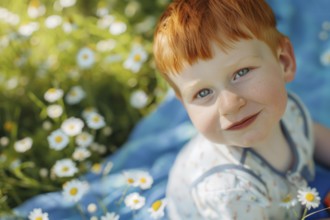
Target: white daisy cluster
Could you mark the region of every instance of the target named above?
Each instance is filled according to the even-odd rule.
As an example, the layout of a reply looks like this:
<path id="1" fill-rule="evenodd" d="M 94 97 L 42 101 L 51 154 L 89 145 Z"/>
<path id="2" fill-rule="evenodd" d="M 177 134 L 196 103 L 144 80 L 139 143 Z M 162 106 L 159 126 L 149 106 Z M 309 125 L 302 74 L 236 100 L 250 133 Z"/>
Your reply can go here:
<path id="1" fill-rule="evenodd" d="M 151 175 L 147 172 L 138 170 L 139 171 L 128 171 L 123 173 L 124 176 L 128 185 L 135 187 L 139 187 L 143 190 L 150 189 L 153 183 L 153 179 Z"/>
<path id="2" fill-rule="evenodd" d="M 290 194 L 283 197 L 282 201 L 279 205 L 289 210 L 293 209 L 294 211 L 294 207 L 300 202 L 300 203 L 305 209 L 305 210 L 301 219 L 304 219 L 309 216 L 317 212 L 313 212 L 306 215 L 307 211 L 308 210 L 317 208 L 320 204 L 320 199 L 321 201 L 319 194 L 315 188 L 307 187 L 309 186 L 305 186 L 298 190 L 297 195 L 298 196 L 293 196 Z M 293 214 L 297 215 L 297 212 Z"/>

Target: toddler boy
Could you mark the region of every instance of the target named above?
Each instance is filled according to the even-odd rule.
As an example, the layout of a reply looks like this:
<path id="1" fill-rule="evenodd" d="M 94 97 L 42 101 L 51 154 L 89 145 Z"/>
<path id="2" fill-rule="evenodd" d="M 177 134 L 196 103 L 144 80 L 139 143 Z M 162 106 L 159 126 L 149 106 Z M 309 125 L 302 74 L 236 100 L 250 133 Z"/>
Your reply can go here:
<path id="1" fill-rule="evenodd" d="M 154 36 L 154 53 L 157 66 L 163 76 L 173 88 L 186 109 L 194 125 L 200 133 L 183 148 L 178 156 L 170 174 L 167 192 L 169 219 L 175 219 L 298 219 L 302 209 L 300 203 L 295 200 L 298 190 L 307 186 L 307 181 L 312 180 L 314 175 L 313 155 L 315 146 L 315 156 L 322 155 L 319 159 L 325 161 L 326 155 L 330 155 L 329 143 L 330 131 L 320 125 L 314 125 L 306 109 L 296 96 L 286 92 L 285 84 L 294 79 L 296 68 L 295 58 L 290 40 L 277 30 L 275 18 L 271 8 L 262 0 L 175 0 L 168 7 L 160 19 Z"/>

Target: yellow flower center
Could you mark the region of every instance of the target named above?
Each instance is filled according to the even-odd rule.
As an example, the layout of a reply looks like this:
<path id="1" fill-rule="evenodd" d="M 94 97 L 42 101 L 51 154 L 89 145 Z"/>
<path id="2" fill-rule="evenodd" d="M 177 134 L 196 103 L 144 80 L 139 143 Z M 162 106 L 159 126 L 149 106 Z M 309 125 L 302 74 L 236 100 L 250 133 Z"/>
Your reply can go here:
<path id="1" fill-rule="evenodd" d="M 140 54 L 136 54 L 134 57 L 134 61 L 137 62 L 141 61 L 141 59 L 142 59 Z"/>
<path id="2" fill-rule="evenodd" d="M 100 118 L 96 116 L 94 117 L 93 118 L 93 122 L 97 123 L 98 122 L 100 121 Z"/>
<path id="3" fill-rule="evenodd" d="M 62 169 L 63 172 L 67 172 L 69 169 L 69 167 L 65 166 L 63 166 Z"/>
<path id="4" fill-rule="evenodd" d="M 61 136 L 56 136 L 55 139 L 56 144 L 57 143 L 61 143 L 63 139 Z"/>
<path id="5" fill-rule="evenodd" d="M 7 132 L 11 132 L 13 130 L 14 126 L 15 126 L 13 122 L 9 121 L 6 121 L 4 124 L 4 128 Z"/>
<path id="6" fill-rule="evenodd" d="M 76 97 L 78 94 L 76 91 L 70 91 L 70 96 Z"/>
<path id="7" fill-rule="evenodd" d="M 291 195 L 290 194 L 288 195 L 282 199 L 282 202 L 287 203 L 291 201 L 292 199 Z"/>
<path id="8" fill-rule="evenodd" d="M 84 59 L 82 60 L 88 60 L 89 57 L 88 54 L 83 54 L 82 58 Z"/>
<path id="9" fill-rule="evenodd" d="M 36 220 L 42 220 L 44 219 L 40 216 L 39 216 L 34 219 Z"/>
<path id="10" fill-rule="evenodd" d="M 162 201 L 160 200 L 158 200 L 152 204 L 152 208 L 154 211 L 158 211 L 162 204 Z"/>
<path id="11" fill-rule="evenodd" d="M 51 88 L 47 91 L 50 93 L 56 93 L 57 89 L 56 91 L 56 88 Z"/>
<path id="12" fill-rule="evenodd" d="M 140 180 L 141 183 L 146 183 L 146 181 L 147 183 L 146 178 L 142 177 Z"/>
<path id="13" fill-rule="evenodd" d="M 40 2 L 37 0 L 32 0 L 30 3 L 31 7 L 39 8 L 38 7 L 40 6 Z M 39 220 L 37 217 L 36 220 Z M 38 218 L 43 219 L 41 217 Z"/>
<path id="14" fill-rule="evenodd" d="M 96 173 L 100 172 L 101 170 L 101 164 L 97 163 L 92 166 L 92 171 Z"/>
<path id="15" fill-rule="evenodd" d="M 129 184 L 133 184 L 134 183 L 134 179 L 132 178 L 128 178 L 127 181 Z"/>
<path id="16" fill-rule="evenodd" d="M 69 194 L 70 192 L 70 195 L 74 196 L 78 193 L 78 189 L 76 187 L 72 187 L 74 188 L 71 188 Z"/>
<path id="17" fill-rule="evenodd" d="M 313 195 L 315 194 L 310 193 L 306 193 L 305 198 L 308 202 L 310 202 L 314 201 L 315 196 Z"/>
<path id="18" fill-rule="evenodd" d="M 326 61 L 330 62 L 330 54 L 327 54 L 325 58 L 326 58 Z"/>
<path id="19" fill-rule="evenodd" d="M 136 204 L 138 204 L 140 201 L 141 200 L 135 199 L 132 201 Z"/>

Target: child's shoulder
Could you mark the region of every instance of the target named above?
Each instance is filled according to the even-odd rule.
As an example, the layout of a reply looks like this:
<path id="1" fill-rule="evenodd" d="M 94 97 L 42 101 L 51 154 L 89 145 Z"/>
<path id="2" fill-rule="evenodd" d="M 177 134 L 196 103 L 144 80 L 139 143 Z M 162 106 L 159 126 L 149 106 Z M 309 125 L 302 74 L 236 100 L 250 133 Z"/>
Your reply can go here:
<path id="1" fill-rule="evenodd" d="M 213 168 L 224 164 L 239 163 L 240 151 L 233 152 L 231 148 L 225 145 L 220 146 L 213 143 L 209 141 L 204 137 L 200 133 L 189 142 L 183 147 L 177 157 L 170 174 L 170 179 L 177 179 L 179 176 L 187 185 L 190 185 L 207 172 Z"/>

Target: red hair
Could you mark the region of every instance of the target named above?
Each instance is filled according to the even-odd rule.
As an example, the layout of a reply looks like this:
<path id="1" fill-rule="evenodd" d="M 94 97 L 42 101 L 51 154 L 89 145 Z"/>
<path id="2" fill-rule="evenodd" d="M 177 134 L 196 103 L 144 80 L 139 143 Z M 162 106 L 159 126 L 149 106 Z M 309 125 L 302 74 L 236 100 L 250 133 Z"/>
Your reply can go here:
<path id="1" fill-rule="evenodd" d="M 241 39 L 249 39 L 256 38 L 268 44 L 274 53 L 280 42 L 283 36 L 276 28 L 276 22 L 274 14 L 272 10 L 264 0 L 174 0 L 165 11 L 158 22 L 154 36 L 154 54 L 157 67 L 164 77 L 169 81 L 168 74 L 176 74 L 181 71 L 185 64 L 193 65 L 198 59 L 209 59 L 213 56 L 211 47 L 211 43 L 214 42 L 223 50 L 229 49 L 232 43 Z"/>

